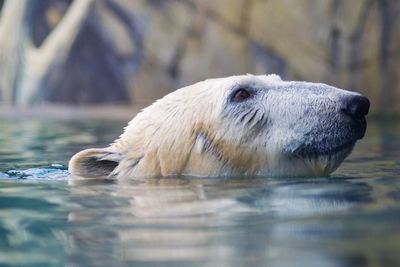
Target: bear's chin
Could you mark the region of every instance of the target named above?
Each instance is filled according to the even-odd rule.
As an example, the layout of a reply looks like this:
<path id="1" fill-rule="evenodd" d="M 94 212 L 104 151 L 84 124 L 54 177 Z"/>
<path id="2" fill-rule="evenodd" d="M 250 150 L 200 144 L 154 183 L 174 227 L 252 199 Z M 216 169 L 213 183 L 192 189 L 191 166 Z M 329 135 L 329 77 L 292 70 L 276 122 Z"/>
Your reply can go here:
<path id="1" fill-rule="evenodd" d="M 301 161 L 305 164 L 307 169 L 308 169 L 309 175 L 314 176 L 328 176 L 339 167 L 339 166 L 344 160 L 352 151 L 356 142 L 352 142 L 347 144 L 339 146 L 340 147 L 333 148 L 329 151 L 323 151 L 319 153 L 317 150 L 312 153 L 308 154 L 302 153 L 299 157 Z"/>

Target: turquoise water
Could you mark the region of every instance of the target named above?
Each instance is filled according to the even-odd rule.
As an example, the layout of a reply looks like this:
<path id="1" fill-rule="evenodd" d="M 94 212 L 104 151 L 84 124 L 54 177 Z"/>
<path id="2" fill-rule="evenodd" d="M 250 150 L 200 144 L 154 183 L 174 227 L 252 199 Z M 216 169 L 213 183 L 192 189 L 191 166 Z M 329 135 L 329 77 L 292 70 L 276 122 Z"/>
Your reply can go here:
<path id="1" fill-rule="evenodd" d="M 69 122 L 32 120 L 1 120 L 0 129 L 0 266 L 400 266 L 400 123 L 395 121 L 371 122 L 365 139 L 358 143 L 354 152 L 331 178 L 297 179 L 152 179 L 121 184 L 105 180 L 93 180 L 68 182 L 67 161 L 72 154 L 83 148 L 95 146 L 104 147 L 118 136 L 127 122 Z"/>

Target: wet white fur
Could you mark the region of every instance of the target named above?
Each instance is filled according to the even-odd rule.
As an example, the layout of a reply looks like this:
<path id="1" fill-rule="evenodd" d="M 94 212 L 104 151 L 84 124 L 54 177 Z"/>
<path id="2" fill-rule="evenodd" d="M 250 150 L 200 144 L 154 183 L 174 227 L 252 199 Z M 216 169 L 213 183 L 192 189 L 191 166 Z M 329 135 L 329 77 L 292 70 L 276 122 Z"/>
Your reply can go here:
<path id="1" fill-rule="evenodd" d="M 110 147 L 103 149 L 84 150 L 71 159 L 69 167 L 70 172 L 75 175 L 90 175 L 87 168 L 90 163 L 81 164 L 87 159 L 94 158 L 98 165 L 90 166 L 91 170 L 102 169 L 101 161 L 114 161 L 119 165 L 108 175 L 120 178 L 151 177 L 174 175 L 213 176 L 236 176 L 240 175 L 271 176 L 286 176 L 325 175 L 335 170 L 351 150 L 341 151 L 331 155 L 326 155 L 316 158 L 302 158 L 286 155 L 300 147 L 305 137 L 310 138 L 310 129 L 321 123 L 330 123 L 329 116 L 335 116 L 337 103 L 342 95 L 353 93 L 322 84 L 302 83 L 300 88 L 296 88 L 296 82 L 282 81 L 278 75 L 269 75 L 255 76 L 251 74 L 224 78 L 206 80 L 177 90 L 152 104 L 132 119 L 122 135 Z M 251 122 L 241 123 L 238 118 L 230 115 L 229 111 L 236 112 L 235 107 L 229 106 L 228 99 L 233 87 L 243 85 L 250 86 L 266 91 L 256 104 L 259 111 Z M 261 120 L 265 120 L 265 126 L 258 128 L 257 123 L 261 124 Z M 308 93 L 306 86 L 312 86 L 314 91 Z M 317 91 L 320 85 L 322 92 Z"/>

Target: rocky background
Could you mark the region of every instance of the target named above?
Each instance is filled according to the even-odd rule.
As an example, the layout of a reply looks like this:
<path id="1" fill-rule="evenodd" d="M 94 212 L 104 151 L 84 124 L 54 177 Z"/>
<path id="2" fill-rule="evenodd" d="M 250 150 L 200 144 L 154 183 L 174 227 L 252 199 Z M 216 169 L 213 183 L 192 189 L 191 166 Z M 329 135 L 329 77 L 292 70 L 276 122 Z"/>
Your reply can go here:
<path id="1" fill-rule="evenodd" d="M 26 75 L 29 69 L 35 69 L 35 64 L 24 58 L 15 63 L 21 50 L 1 54 L 4 50 L 0 44 L 0 70 L 7 74 L 14 68 L 21 70 L 10 83 L 0 83 L 1 105 L 35 105 L 45 103 L 57 103 L 77 105 L 102 104 L 125 104 L 148 103 L 178 88 L 207 78 L 246 73 L 264 74 L 269 73 L 279 73 L 283 78 L 327 83 L 343 88 L 362 92 L 372 100 L 372 112 L 390 114 L 400 113 L 400 1 L 396 0 L 194 0 L 41 0 L 39 6 L 28 6 L 22 19 L 26 26 L 24 33 L 35 47 L 45 46 L 46 40 L 62 24 L 75 1 L 92 2 L 75 26 L 76 34 L 70 36 L 73 40 L 56 53 L 66 54 L 63 61 L 53 59 L 45 61 L 47 66 L 45 74 L 40 76 L 40 86 L 27 98 L 20 93 L 26 90 L 21 80 L 30 81 L 34 75 Z M 1 34 L 2 24 L 7 24 L 3 13 L 0 25 L 1 44 L 8 41 L 10 34 Z M 7 1 L 16 0 L 6 0 L 2 5 L 5 13 Z"/>

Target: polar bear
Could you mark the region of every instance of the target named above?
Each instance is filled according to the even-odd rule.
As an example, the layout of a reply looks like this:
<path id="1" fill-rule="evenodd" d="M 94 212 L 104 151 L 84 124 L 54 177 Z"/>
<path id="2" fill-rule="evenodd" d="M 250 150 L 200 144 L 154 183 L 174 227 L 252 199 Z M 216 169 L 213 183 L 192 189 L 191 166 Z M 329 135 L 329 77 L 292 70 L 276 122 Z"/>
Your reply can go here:
<path id="1" fill-rule="evenodd" d="M 173 176 L 185 175 L 207 177 L 246 176 L 287 177 L 300 176 L 326 176 L 333 172 L 351 152 L 357 140 L 364 136 L 366 129 L 366 118 L 370 104 L 367 98 L 357 93 L 336 88 L 325 84 L 296 81 L 284 81 L 277 75 L 252 75 L 248 74 L 207 80 L 179 89 L 167 95 L 143 110 L 132 119 L 121 136 L 109 147 L 83 150 L 72 157 L 69 164 L 69 171 L 73 176 L 94 177 L 110 177 L 123 178 Z"/>

